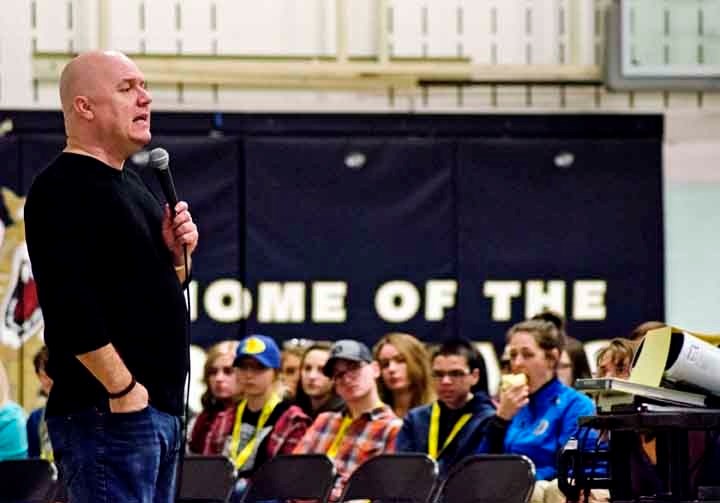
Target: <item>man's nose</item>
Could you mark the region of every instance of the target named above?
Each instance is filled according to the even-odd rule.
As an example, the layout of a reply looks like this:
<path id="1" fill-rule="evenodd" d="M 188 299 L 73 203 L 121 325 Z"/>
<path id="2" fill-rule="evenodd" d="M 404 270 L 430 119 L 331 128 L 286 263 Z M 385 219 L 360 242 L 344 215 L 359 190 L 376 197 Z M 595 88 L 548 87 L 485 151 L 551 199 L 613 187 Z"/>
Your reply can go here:
<path id="1" fill-rule="evenodd" d="M 145 105 L 149 105 L 152 101 L 152 97 L 149 90 L 141 87 L 140 90 L 139 97 L 139 101 L 143 106 Z"/>

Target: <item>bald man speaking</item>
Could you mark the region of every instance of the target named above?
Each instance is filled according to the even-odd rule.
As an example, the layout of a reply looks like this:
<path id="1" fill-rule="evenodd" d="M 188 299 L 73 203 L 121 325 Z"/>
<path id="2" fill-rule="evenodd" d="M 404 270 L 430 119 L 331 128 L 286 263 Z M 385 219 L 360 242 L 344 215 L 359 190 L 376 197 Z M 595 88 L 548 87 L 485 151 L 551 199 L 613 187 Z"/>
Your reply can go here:
<path id="1" fill-rule="evenodd" d="M 140 70 L 127 56 L 114 52 L 89 52 L 76 57 L 62 70 L 60 94 L 67 139 L 66 148 L 34 181 L 28 195 L 25 211 L 27 243 L 45 323 L 45 338 L 49 351 L 48 373 L 55 379 L 45 412 L 56 461 L 72 502 L 173 502 L 176 464 L 179 455 L 184 382 L 188 367 L 186 346 L 187 317 L 183 286 L 189 277 L 190 258 L 198 242 L 198 232 L 185 202 L 178 202 L 173 212 L 154 198 L 135 171 L 123 168 L 126 159 L 150 142 L 151 98 Z"/>

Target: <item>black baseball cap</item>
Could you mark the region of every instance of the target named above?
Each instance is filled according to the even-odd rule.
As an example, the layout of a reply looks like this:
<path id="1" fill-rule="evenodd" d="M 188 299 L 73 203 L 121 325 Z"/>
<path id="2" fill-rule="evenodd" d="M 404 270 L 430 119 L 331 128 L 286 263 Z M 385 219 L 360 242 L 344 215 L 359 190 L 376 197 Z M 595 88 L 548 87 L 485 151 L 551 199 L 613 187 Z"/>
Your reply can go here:
<path id="1" fill-rule="evenodd" d="M 346 339 L 336 341 L 331 347 L 329 358 L 323 368 L 323 372 L 327 377 L 332 377 L 333 367 L 336 360 L 341 359 L 360 362 L 372 362 L 373 358 L 369 349 L 364 343 L 354 340 Z"/>

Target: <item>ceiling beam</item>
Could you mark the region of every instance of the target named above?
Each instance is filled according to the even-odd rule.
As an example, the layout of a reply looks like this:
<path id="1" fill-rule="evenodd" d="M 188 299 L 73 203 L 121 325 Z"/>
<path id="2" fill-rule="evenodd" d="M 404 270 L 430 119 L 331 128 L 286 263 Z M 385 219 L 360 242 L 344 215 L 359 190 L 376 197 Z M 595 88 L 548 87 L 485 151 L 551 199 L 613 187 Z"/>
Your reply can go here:
<path id="1" fill-rule="evenodd" d="M 473 65 L 468 58 L 393 58 L 384 63 L 370 58 L 353 58 L 343 63 L 334 58 L 294 57 L 244 57 L 240 56 L 128 54 L 138 65 L 150 83 L 159 84 L 220 85 L 234 87 L 258 87 L 367 89 L 392 86 L 404 89 L 434 83 L 452 84 L 533 83 L 599 83 L 601 79 L 600 67 L 595 66 L 563 65 Z M 74 55 L 66 53 L 36 53 L 33 58 L 34 78 L 40 81 L 57 81 L 63 67 Z"/>

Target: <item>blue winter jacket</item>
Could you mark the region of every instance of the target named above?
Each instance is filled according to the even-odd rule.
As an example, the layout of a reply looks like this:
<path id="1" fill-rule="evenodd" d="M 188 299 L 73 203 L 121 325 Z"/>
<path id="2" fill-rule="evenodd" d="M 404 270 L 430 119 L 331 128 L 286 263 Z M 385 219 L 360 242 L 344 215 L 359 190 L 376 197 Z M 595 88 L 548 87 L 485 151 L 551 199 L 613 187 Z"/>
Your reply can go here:
<path id="1" fill-rule="evenodd" d="M 571 436 L 577 436 L 578 426 L 578 418 L 582 416 L 591 416 L 595 414 L 595 404 L 585 395 L 563 384 L 556 377 L 529 396 L 529 404 L 521 409 L 509 423 L 496 416 L 489 424 L 489 431 L 476 453 L 505 453 L 526 455 L 534 462 L 536 470 L 536 480 L 550 480 L 557 477 L 557 461 L 560 452 Z M 591 431 L 593 439 L 582 439 L 589 443 L 593 442 L 597 435 Z"/>
<path id="2" fill-rule="evenodd" d="M 11 401 L 7 401 L 0 409 L 0 461 L 27 458 L 27 440 L 25 423 L 26 423 L 25 415 L 23 409 L 17 404 Z"/>
<path id="3" fill-rule="evenodd" d="M 441 451 L 437 460 L 441 477 L 445 477 L 450 468 L 465 457 L 472 454 L 482 439 L 487 421 L 495 415 L 495 408 L 486 394 L 482 392 L 476 392 L 466 407 L 474 414 L 447 447 Z M 428 453 L 428 435 L 432 408 L 432 404 L 413 408 L 404 419 L 402 427 L 396 439 L 396 452 L 413 452 Z M 438 448 L 442 447 L 444 439 L 440 439 Z"/>

